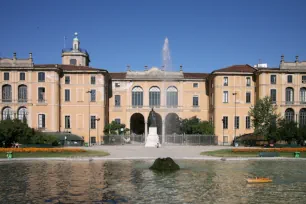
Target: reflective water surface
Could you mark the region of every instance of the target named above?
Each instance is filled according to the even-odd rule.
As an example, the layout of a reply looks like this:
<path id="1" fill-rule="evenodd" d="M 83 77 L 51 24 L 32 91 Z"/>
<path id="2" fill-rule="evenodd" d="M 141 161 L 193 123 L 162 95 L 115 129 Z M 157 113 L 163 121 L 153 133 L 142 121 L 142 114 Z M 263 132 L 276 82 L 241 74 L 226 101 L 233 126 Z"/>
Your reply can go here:
<path id="1" fill-rule="evenodd" d="M 10 204 L 15 203 L 21 204 L 26 203 L 94 203 L 183 203 L 296 203 L 306 203 L 306 161 L 300 161 L 193 161 L 181 160 L 176 162 L 183 168 L 173 173 L 160 173 L 147 169 L 154 161 L 58 161 L 4 162 L 0 163 L 0 203 Z M 267 184 L 246 184 L 245 178 L 256 176 L 267 176 L 273 179 L 273 183 Z"/>

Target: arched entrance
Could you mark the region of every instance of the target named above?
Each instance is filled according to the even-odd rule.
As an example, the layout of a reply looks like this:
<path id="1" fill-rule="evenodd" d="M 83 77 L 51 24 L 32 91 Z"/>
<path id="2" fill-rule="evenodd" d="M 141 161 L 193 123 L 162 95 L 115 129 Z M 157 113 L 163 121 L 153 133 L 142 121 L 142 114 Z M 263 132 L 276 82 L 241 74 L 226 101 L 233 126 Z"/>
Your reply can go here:
<path id="1" fill-rule="evenodd" d="M 180 121 L 179 116 L 175 113 L 170 113 L 166 116 L 165 121 L 165 134 L 168 134 L 166 135 L 177 133 L 175 134 L 180 134 Z"/>
<path id="2" fill-rule="evenodd" d="M 159 136 L 162 135 L 162 117 L 160 116 L 161 115 L 155 112 L 156 122 L 157 129 L 157 133 Z M 151 125 L 151 113 L 152 115 L 151 111 L 148 117 L 148 131 L 149 133 L 149 128 Z"/>
<path id="3" fill-rule="evenodd" d="M 130 130 L 131 134 L 135 134 L 137 135 L 144 134 L 145 130 L 145 123 L 144 116 L 142 114 L 138 113 L 135 113 L 131 116 L 130 121 Z"/>

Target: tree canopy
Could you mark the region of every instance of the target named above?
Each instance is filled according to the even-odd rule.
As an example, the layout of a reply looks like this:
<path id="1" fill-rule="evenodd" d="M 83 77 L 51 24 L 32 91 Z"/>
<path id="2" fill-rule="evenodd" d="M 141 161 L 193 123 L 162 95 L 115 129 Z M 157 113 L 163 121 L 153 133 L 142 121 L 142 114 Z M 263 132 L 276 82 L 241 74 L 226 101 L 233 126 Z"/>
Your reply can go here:
<path id="1" fill-rule="evenodd" d="M 254 134 L 257 135 L 263 136 L 267 139 L 273 139 L 270 137 L 276 137 L 276 136 L 273 131 L 276 129 L 276 123 L 280 116 L 276 112 L 277 108 L 272 102 L 271 98 L 267 96 L 262 99 L 260 99 L 256 102 L 255 106 L 250 108 L 249 115 L 251 116 L 252 120 L 252 125 L 254 128 Z"/>
<path id="2" fill-rule="evenodd" d="M 8 119 L 0 121 L 0 147 L 10 147 L 14 142 L 24 144 L 55 144 L 57 141 L 55 137 L 51 135 L 47 135 L 41 132 L 29 127 L 26 122 L 26 120 L 20 121 L 22 120 L 17 119 L 11 120 L 9 117 Z"/>

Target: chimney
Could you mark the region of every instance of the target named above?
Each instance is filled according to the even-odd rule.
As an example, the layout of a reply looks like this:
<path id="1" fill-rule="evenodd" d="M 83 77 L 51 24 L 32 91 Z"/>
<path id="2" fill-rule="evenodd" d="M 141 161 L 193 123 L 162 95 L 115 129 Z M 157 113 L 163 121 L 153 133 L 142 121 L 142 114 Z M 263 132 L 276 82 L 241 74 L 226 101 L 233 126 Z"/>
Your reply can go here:
<path id="1" fill-rule="evenodd" d="M 149 70 L 148 69 L 148 66 L 147 65 L 143 66 L 145 67 L 145 71 Z"/>
<path id="2" fill-rule="evenodd" d="M 32 53 L 29 53 L 29 59 L 32 59 Z"/>
<path id="3" fill-rule="evenodd" d="M 284 63 L 284 55 L 281 55 L 281 61 L 279 62 Z"/>
<path id="4" fill-rule="evenodd" d="M 181 64 L 180 66 L 180 72 L 184 71 L 183 70 L 183 66 Z"/>
<path id="5" fill-rule="evenodd" d="M 16 52 L 14 52 L 13 55 L 13 59 L 16 60 L 17 58 Z"/>
<path id="6" fill-rule="evenodd" d="M 296 58 L 295 62 L 298 63 L 299 61 L 299 56 L 294 57 Z"/>

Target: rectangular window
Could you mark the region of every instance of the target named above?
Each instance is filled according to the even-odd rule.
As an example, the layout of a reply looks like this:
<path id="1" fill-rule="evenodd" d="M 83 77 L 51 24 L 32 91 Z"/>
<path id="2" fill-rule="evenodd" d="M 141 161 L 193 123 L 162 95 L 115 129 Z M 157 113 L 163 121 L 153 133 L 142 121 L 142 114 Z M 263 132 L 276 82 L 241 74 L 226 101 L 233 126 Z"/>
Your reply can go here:
<path id="1" fill-rule="evenodd" d="M 303 76 L 302 77 L 302 83 L 306 83 L 306 75 L 305 75 Z"/>
<path id="2" fill-rule="evenodd" d="M 271 84 L 276 84 L 276 75 L 272 75 L 271 74 L 270 79 Z"/>
<path id="3" fill-rule="evenodd" d="M 228 91 L 224 91 L 223 94 L 223 103 L 228 103 Z"/>
<path id="4" fill-rule="evenodd" d="M 198 107 L 199 105 L 199 100 L 198 96 L 193 96 L 193 107 Z"/>
<path id="5" fill-rule="evenodd" d="M 70 76 L 65 76 L 65 84 L 70 84 Z"/>
<path id="6" fill-rule="evenodd" d="M 277 101 L 276 97 L 276 93 L 277 95 L 276 89 L 271 89 L 270 92 L 270 96 L 273 104 L 276 104 L 276 99 Z"/>
<path id="7" fill-rule="evenodd" d="M 251 94 L 252 93 L 248 92 L 246 94 L 246 103 L 251 103 Z"/>
<path id="8" fill-rule="evenodd" d="M 70 101 L 70 90 L 69 89 L 65 89 L 65 101 L 68 102 Z"/>
<path id="9" fill-rule="evenodd" d="M 224 84 L 223 82 L 224 86 L 228 86 L 228 77 L 224 77 Z"/>
<path id="10" fill-rule="evenodd" d="M 96 84 L 96 77 L 95 76 L 91 76 L 91 84 L 94 84 L 92 85 Z"/>
<path id="11" fill-rule="evenodd" d="M 222 119 L 223 123 L 223 129 L 228 129 L 228 116 L 223 116 L 223 121 Z"/>
<path id="12" fill-rule="evenodd" d="M 246 129 L 250 129 L 251 125 L 250 124 L 250 116 L 246 116 Z"/>
<path id="13" fill-rule="evenodd" d="M 120 83 L 115 83 L 115 87 L 118 88 L 120 87 Z"/>
<path id="14" fill-rule="evenodd" d="M 121 124 L 121 120 L 118 118 L 116 118 L 115 121 L 117 124 Z"/>
<path id="15" fill-rule="evenodd" d="M 193 88 L 198 88 L 198 83 L 193 83 Z"/>
<path id="16" fill-rule="evenodd" d="M 96 90 L 91 90 L 90 94 L 91 92 L 91 102 L 95 102 L 96 100 Z"/>
<path id="17" fill-rule="evenodd" d="M 45 73 L 43 72 L 39 72 L 38 75 L 38 82 L 45 82 Z"/>
<path id="18" fill-rule="evenodd" d="M 39 114 L 38 117 L 38 128 L 45 128 L 45 114 Z"/>
<path id="19" fill-rule="evenodd" d="M 248 77 L 246 79 L 246 86 L 251 86 L 251 79 L 252 78 Z"/>
<path id="20" fill-rule="evenodd" d="M 26 80 L 25 79 L 25 74 L 26 73 L 22 72 L 20 74 L 20 81 Z"/>
<path id="21" fill-rule="evenodd" d="M 65 129 L 70 129 L 71 128 L 70 123 L 70 116 L 65 116 Z"/>
<path id="22" fill-rule="evenodd" d="M 90 125 L 91 123 L 91 127 L 89 128 L 93 129 L 96 129 L 96 116 L 91 116 L 90 119 L 91 117 Z"/>
<path id="23" fill-rule="evenodd" d="M 45 102 L 45 88 L 43 87 L 39 87 L 38 90 L 38 102 Z"/>
<path id="24" fill-rule="evenodd" d="M 120 95 L 115 95 L 115 106 L 119 107 L 121 104 L 121 100 L 119 99 L 121 99 Z"/>
<path id="25" fill-rule="evenodd" d="M 235 116 L 235 124 L 234 125 L 235 129 L 239 129 L 239 116 Z"/>
<path id="26" fill-rule="evenodd" d="M 9 74 L 10 73 L 6 72 L 4 74 L 4 80 L 9 80 Z"/>
<path id="27" fill-rule="evenodd" d="M 293 79 L 292 80 L 292 75 L 288 75 L 287 77 L 287 81 L 288 83 L 292 83 Z"/>

